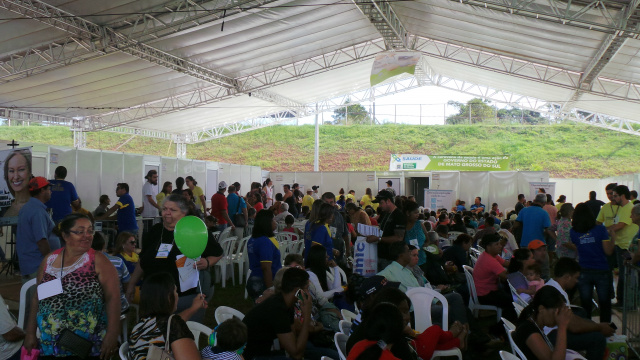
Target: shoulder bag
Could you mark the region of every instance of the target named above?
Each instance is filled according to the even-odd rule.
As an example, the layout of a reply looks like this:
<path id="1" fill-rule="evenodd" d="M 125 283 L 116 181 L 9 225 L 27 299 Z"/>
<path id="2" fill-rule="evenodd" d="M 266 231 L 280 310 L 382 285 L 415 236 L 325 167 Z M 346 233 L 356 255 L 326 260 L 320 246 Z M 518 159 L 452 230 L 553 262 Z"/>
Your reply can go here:
<path id="1" fill-rule="evenodd" d="M 165 345 L 164 349 L 150 344 L 147 355 L 146 359 L 151 360 L 176 360 L 170 350 L 170 344 L 169 337 L 170 331 L 171 321 L 174 315 L 173 313 L 168 320 L 167 327 L 167 331 L 165 339 Z"/>

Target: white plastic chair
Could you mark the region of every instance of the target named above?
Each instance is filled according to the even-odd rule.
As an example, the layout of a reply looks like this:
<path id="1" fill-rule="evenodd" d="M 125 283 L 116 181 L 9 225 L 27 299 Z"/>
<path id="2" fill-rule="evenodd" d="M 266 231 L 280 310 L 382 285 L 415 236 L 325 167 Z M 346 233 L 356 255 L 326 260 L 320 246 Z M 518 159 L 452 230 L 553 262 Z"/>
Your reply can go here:
<path id="1" fill-rule="evenodd" d="M 278 233 L 282 232 L 285 227 L 286 227 L 286 223 L 283 221 L 281 221 L 277 223 L 278 229 Z"/>
<path id="2" fill-rule="evenodd" d="M 442 329 L 446 331 L 448 330 L 448 315 L 449 309 L 448 302 L 443 295 L 431 289 L 425 288 L 411 288 L 405 294 L 411 299 L 411 303 L 414 304 L 415 326 L 415 331 L 424 332 L 428 327 L 432 326 L 431 311 L 432 300 L 435 298 L 441 302 L 442 306 Z M 459 348 L 453 348 L 455 349 L 443 350 L 435 350 L 431 358 L 451 356 L 455 356 L 462 360 L 462 354 Z"/>
<path id="3" fill-rule="evenodd" d="M 341 284 L 345 284 L 349 281 L 348 280 L 346 273 L 339 267 L 337 267 L 341 280 Z M 330 284 L 332 284 L 334 280 L 333 272 L 329 270 L 326 272 L 327 278 L 327 282 Z"/>
<path id="4" fill-rule="evenodd" d="M 525 307 L 528 305 L 528 302 L 523 298 L 522 297 L 512 285 L 508 279 L 507 282 L 511 292 L 513 300 L 522 306 Z"/>
<path id="5" fill-rule="evenodd" d="M 496 306 L 490 305 L 484 305 L 479 303 L 478 299 L 475 285 L 473 277 L 473 268 L 467 265 L 463 265 L 464 270 L 467 281 L 467 285 L 470 293 L 469 308 L 477 319 L 480 310 L 489 310 L 496 311 L 497 321 L 499 321 L 502 315 L 502 309 Z"/>
<path id="6" fill-rule="evenodd" d="M 243 283 L 244 279 L 244 272 L 246 267 L 248 270 L 248 258 L 246 249 L 247 249 L 248 240 L 250 239 L 250 235 L 242 239 L 238 242 L 238 246 L 236 246 L 236 250 L 231 256 L 231 267 L 234 268 L 234 265 L 238 264 L 238 275 L 239 283 Z"/>
<path id="7" fill-rule="evenodd" d="M 221 244 L 230 236 L 231 232 L 231 227 L 227 227 L 219 234 L 218 239 L 218 243 Z"/>
<path id="8" fill-rule="evenodd" d="M 341 311 L 341 314 L 344 320 L 348 321 L 353 323 L 353 320 L 356 319 L 357 315 L 349 310 L 343 309 Z"/>
<path id="9" fill-rule="evenodd" d="M 512 302 L 512 303 L 517 314 L 519 317 L 520 313 L 524 310 L 524 307 L 520 304 L 516 302 Z"/>
<path id="10" fill-rule="evenodd" d="M 294 238 L 295 234 L 288 232 L 280 232 L 275 235 L 277 241 L 280 242 L 288 241 L 289 242 L 294 240 Z"/>
<path id="11" fill-rule="evenodd" d="M 508 331 L 507 332 L 508 338 L 512 348 L 512 351 L 516 353 L 518 357 L 522 360 L 527 360 L 526 356 L 524 354 L 515 343 L 513 339 L 513 334 L 515 330 L 510 330 Z"/>
<path id="12" fill-rule="evenodd" d="M 127 341 L 124 341 L 119 348 L 119 355 L 121 360 L 128 360 L 128 355 L 129 345 Z"/>
<path id="13" fill-rule="evenodd" d="M 520 360 L 518 357 L 509 352 L 502 350 L 500 350 L 499 353 L 502 360 Z"/>
<path id="14" fill-rule="evenodd" d="M 337 350 L 340 357 L 340 360 L 346 360 L 346 344 L 348 340 L 349 336 L 339 332 L 340 333 L 335 333 L 334 338 L 334 342 Z"/>
<path id="15" fill-rule="evenodd" d="M 223 250 L 223 255 L 221 259 L 213 267 L 221 271 L 216 275 L 221 275 L 222 281 L 222 287 L 226 288 L 227 271 L 230 267 L 232 282 L 235 286 L 235 280 L 234 271 L 231 260 L 232 249 L 237 239 L 236 237 L 227 237 L 224 241 L 220 243 Z"/>
<path id="16" fill-rule="evenodd" d="M 237 310 L 230 307 L 224 306 L 220 306 L 216 308 L 214 316 L 218 325 L 225 321 L 234 317 L 238 317 L 237 318 L 242 321 L 245 316 L 243 313 Z"/>
<path id="17" fill-rule="evenodd" d="M 246 278 L 245 280 L 245 284 L 248 283 L 248 280 L 250 276 L 251 272 L 250 268 L 247 272 Z M 248 299 L 248 292 L 247 290 L 245 285 L 244 299 Z"/>
<path id="18" fill-rule="evenodd" d="M 470 259 L 472 267 L 475 267 L 476 261 L 477 263 L 477 258 L 474 254 L 470 255 Z"/>
<path id="19" fill-rule="evenodd" d="M 192 333 L 194 337 L 196 345 L 200 344 L 199 343 L 200 335 L 202 334 L 208 337 L 213 331 L 212 329 L 200 323 L 192 321 L 187 321 L 186 323 L 189 329 Z"/>
<path id="20" fill-rule="evenodd" d="M 25 318 L 26 312 L 26 307 L 31 305 L 31 301 L 27 299 L 27 292 L 31 287 L 36 285 L 37 279 L 34 278 L 23 284 L 20 291 L 19 304 L 19 313 L 18 322 L 17 326 L 23 329 L 25 328 L 25 324 L 26 320 Z M 35 296 L 35 291 L 34 294 Z"/>
<path id="21" fill-rule="evenodd" d="M 339 327 L 341 332 L 349 337 L 352 324 L 350 321 L 344 320 L 340 320 L 339 323 Z"/>
<path id="22" fill-rule="evenodd" d="M 516 328 L 516 326 L 511 322 L 503 317 L 501 319 L 503 323 L 504 327 L 506 331 L 513 330 L 517 329 Z"/>
<path id="23" fill-rule="evenodd" d="M 247 224 L 244 229 L 244 237 L 250 237 L 252 236 L 253 224 Z"/>

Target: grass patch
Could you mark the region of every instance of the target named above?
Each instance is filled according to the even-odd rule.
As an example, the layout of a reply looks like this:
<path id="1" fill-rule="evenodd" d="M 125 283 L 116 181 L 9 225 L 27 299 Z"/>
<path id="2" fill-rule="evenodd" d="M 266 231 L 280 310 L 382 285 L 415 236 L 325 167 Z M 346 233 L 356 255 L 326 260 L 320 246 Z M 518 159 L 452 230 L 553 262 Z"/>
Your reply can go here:
<path id="1" fill-rule="evenodd" d="M 640 164 L 636 160 L 640 144 L 640 137 L 581 124 L 566 123 L 557 125 L 468 125 L 428 126 L 389 124 L 374 126 L 365 125 L 331 126 L 320 126 L 320 169 L 324 171 L 386 171 L 391 153 L 409 153 L 443 155 L 511 155 L 510 170 L 530 171 L 541 170 L 549 171 L 552 177 L 570 177 L 599 178 L 640 172 Z M 314 127 L 310 125 L 300 126 L 283 126 L 279 125 L 188 146 L 188 158 L 253 165 L 272 171 L 313 171 Z M 105 132 L 87 134 L 87 147 L 97 149 L 167 156 L 175 156 L 175 145 L 167 140 L 135 137 L 123 145 L 132 136 Z M 0 138 L 4 139 L 63 146 L 73 146 L 73 134 L 65 127 L 13 126 L 0 128 Z"/>

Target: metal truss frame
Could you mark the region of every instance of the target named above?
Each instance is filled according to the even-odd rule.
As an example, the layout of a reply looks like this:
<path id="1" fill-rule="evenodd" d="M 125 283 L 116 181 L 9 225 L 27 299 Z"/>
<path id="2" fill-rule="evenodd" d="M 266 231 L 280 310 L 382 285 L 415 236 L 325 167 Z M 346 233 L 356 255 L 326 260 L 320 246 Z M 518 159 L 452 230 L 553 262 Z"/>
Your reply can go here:
<path id="1" fill-rule="evenodd" d="M 36 49 L 29 49 L 24 52 L 10 54 L 7 61 L 0 64 L 0 69 L 5 73 L 0 80 L 0 84 L 19 79 L 37 72 L 44 72 L 50 67 L 55 68 L 104 55 L 113 52 L 121 51 L 156 64 L 226 88 L 235 88 L 237 84 L 234 79 L 189 61 L 142 43 L 123 34 L 109 27 L 97 25 L 67 12 L 37 0 L 0 0 L 0 7 L 25 17 L 34 19 L 71 35 L 61 41 L 52 43 L 44 47 L 44 51 Z"/>
<path id="2" fill-rule="evenodd" d="M 271 103 L 290 109 L 291 113 L 298 117 L 303 117 L 309 115 L 310 109 L 308 109 L 306 105 L 295 100 L 286 97 L 269 90 L 256 90 L 258 91 L 253 91 L 249 94 L 252 96 Z"/>
<path id="3" fill-rule="evenodd" d="M 607 35 L 601 44 L 598 50 L 584 70 L 580 79 L 577 90 L 572 95 L 569 101 L 565 103 L 564 108 L 571 108 L 580 98 L 586 89 L 590 89 L 592 83 L 598 76 L 604 68 L 616 54 L 624 44 L 627 38 L 622 36 L 622 31 Z M 639 19 L 636 13 L 640 0 L 631 0 L 620 14 L 616 22 L 621 26 L 636 29 L 639 23 Z"/>
<path id="4" fill-rule="evenodd" d="M 74 141 L 74 148 L 86 148 L 86 132 L 81 129 L 72 129 L 73 133 Z"/>
<path id="5" fill-rule="evenodd" d="M 407 50 L 410 46 L 410 34 L 392 8 L 391 3 L 386 1 L 366 0 L 352 0 L 354 3 L 364 15 L 375 27 L 384 40 L 388 50 Z"/>
<path id="6" fill-rule="evenodd" d="M 199 107 L 247 93 L 265 89 L 299 79 L 357 63 L 372 58 L 381 51 L 385 50 L 383 39 L 377 39 L 329 52 L 324 54 L 243 77 L 237 79 L 239 86 L 235 89 L 224 88 L 215 86 L 196 90 L 132 107 L 85 118 L 85 129 L 90 130 L 101 130 L 133 123 L 187 109 Z"/>
<path id="7" fill-rule="evenodd" d="M 535 0 L 450 0 L 451 2 L 464 4 L 480 8 L 533 18 L 583 29 L 592 30 L 611 34 L 618 33 L 623 37 L 639 38 L 640 32 L 636 27 L 618 22 L 617 12 L 621 11 L 621 2 L 614 0 L 597 0 L 575 1 L 549 0 L 545 1 Z"/>
<path id="8" fill-rule="evenodd" d="M 541 64 L 492 53 L 463 46 L 456 45 L 423 37 L 417 37 L 416 50 L 427 56 L 444 60 L 480 69 L 512 76 L 528 80 L 576 91 L 580 85 L 581 73 Z M 582 89 L 584 92 L 613 99 L 636 103 L 640 103 L 640 84 L 605 78 L 598 77 L 593 80 L 590 89 Z"/>

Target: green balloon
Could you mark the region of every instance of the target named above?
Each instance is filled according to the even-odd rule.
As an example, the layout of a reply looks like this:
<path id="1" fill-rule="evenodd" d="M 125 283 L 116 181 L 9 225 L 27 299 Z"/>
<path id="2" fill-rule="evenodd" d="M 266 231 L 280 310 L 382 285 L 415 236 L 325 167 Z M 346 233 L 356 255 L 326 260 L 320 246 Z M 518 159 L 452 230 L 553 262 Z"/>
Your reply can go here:
<path id="1" fill-rule="evenodd" d="M 174 231 L 174 239 L 177 246 L 182 253 L 188 258 L 195 259 L 201 256 L 207 246 L 208 238 L 208 231 L 204 222 L 199 218 L 195 216 L 186 216 L 179 220 L 176 225 Z"/>

